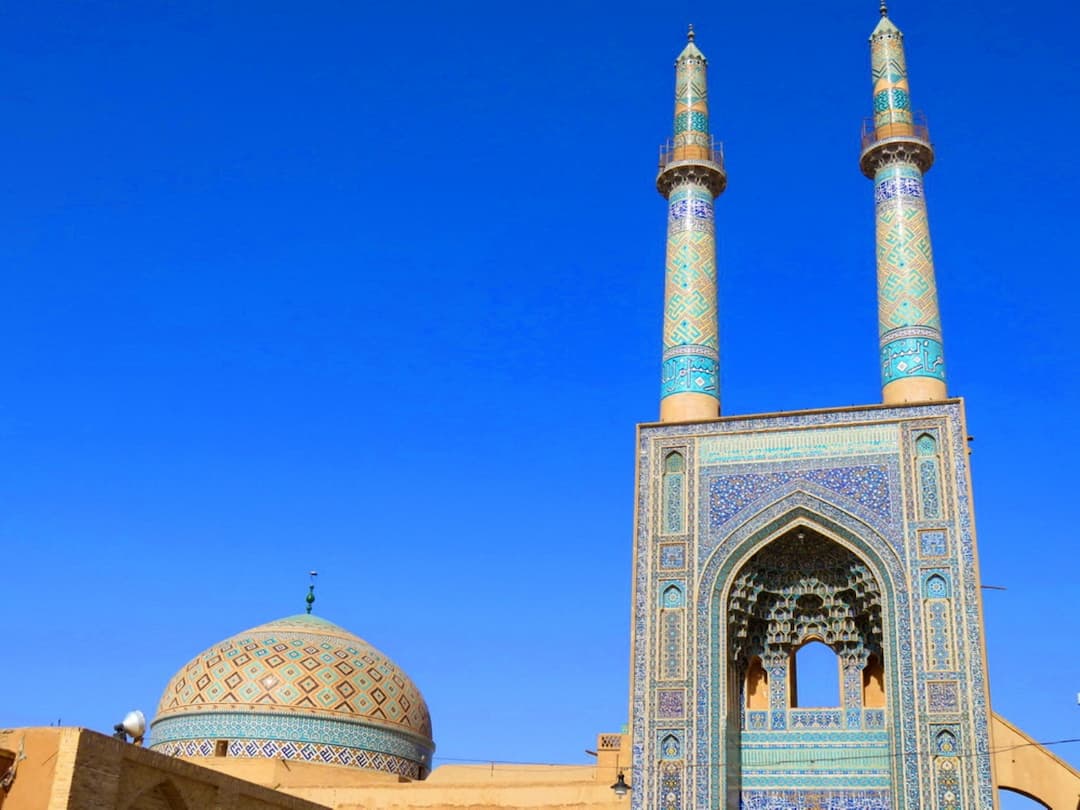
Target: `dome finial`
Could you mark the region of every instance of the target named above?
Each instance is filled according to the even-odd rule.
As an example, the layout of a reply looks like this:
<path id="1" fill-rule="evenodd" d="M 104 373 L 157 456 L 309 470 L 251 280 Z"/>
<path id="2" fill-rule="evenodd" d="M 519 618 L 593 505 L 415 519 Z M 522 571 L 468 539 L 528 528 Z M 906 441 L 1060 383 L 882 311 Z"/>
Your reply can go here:
<path id="1" fill-rule="evenodd" d="M 887 0 L 880 0 L 880 13 L 882 17 L 886 17 L 888 15 Z"/>
<path id="2" fill-rule="evenodd" d="M 315 583 L 315 579 L 318 575 L 317 571 L 313 570 L 309 572 L 310 580 L 308 595 L 305 597 L 306 605 L 306 613 L 311 615 L 313 604 L 315 601 L 314 591 Z"/>
<path id="3" fill-rule="evenodd" d="M 692 22 L 688 27 L 687 40 L 689 42 L 694 42 L 695 38 L 695 34 Z"/>

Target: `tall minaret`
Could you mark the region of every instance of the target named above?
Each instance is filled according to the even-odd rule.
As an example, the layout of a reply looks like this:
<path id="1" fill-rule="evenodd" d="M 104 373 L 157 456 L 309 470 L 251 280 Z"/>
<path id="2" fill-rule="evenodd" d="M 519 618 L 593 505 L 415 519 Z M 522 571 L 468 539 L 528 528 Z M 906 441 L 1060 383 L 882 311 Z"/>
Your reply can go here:
<path id="1" fill-rule="evenodd" d="M 660 421 L 695 421 L 716 418 L 719 414 L 719 351 L 717 313 L 716 253 L 713 202 L 727 185 L 721 150 L 709 134 L 706 80 L 706 59 L 694 43 L 694 31 L 690 26 L 687 44 L 676 61 L 674 139 L 661 149 L 657 189 L 669 200 Z"/>
<path id="2" fill-rule="evenodd" d="M 916 123 L 912 113 L 902 35 L 887 16 L 887 8 L 882 0 L 880 21 L 870 37 L 872 64 L 874 113 L 872 124 L 864 127 L 860 169 L 875 183 L 878 298 L 883 401 L 888 404 L 942 400 L 946 397 L 945 370 L 933 258 L 922 176 L 933 164 L 934 154 L 926 125 Z"/>

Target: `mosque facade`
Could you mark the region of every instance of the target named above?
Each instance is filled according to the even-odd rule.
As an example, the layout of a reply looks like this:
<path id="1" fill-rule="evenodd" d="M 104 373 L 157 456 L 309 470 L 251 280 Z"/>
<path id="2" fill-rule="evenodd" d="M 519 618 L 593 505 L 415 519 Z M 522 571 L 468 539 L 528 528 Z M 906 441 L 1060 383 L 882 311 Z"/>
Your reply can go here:
<path id="1" fill-rule="evenodd" d="M 758 810 L 968 808 L 993 806 L 994 788 L 989 739 L 990 714 L 966 427 L 962 401 L 948 398 L 923 176 L 934 160 L 928 132 L 912 115 L 902 35 L 883 10 L 871 42 L 874 116 L 863 137 L 861 169 L 874 182 L 883 405 L 779 415 L 720 417 L 713 201 L 726 185 L 722 156 L 709 131 L 705 57 L 691 38 L 677 60 L 674 137 L 662 160 L 657 185 L 669 204 L 661 423 L 639 427 L 634 573 L 633 699 L 636 808 L 743 807 Z M 797 697 L 797 651 L 816 641 L 835 653 L 840 685 L 838 706 L 800 706 Z"/>
<path id="2" fill-rule="evenodd" d="M 435 742 L 430 712 L 418 687 L 389 657 L 343 627 L 308 612 L 269 622 L 213 645 L 181 667 L 164 688 L 147 749 L 81 729 L 0 729 L 0 810 L 185 810 L 197 808 L 383 810 L 408 807 L 435 810 L 594 810 L 627 804 L 636 810 L 991 810 L 1002 787 L 1032 796 L 1054 810 L 1080 810 L 1080 774 L 990 710 L 964 401 L 949 397 L 923 179 L 935 158 L 925 123 L 913 114 L 901 33 L 883 8 L 870 40 L 873 116 L 864 128 L 859 166 L 874 187 L 882 403 L 867 406 L 748 416 L 721 416 L 715 206 L 727 183 L 723 152 L 710 130 L 705 56 L 691 33 L 676 62 L 674 132 L 662 151 L 656 187 L 669 203 L 659 421 L 638 425 L 633 572 L 629 732 L 599 734 L 594 766 L 443 766 L 433 770 Z M 800 705 L 799 672 L 803 649 L 826 648 L 836 669 L 836 705 Z"/>

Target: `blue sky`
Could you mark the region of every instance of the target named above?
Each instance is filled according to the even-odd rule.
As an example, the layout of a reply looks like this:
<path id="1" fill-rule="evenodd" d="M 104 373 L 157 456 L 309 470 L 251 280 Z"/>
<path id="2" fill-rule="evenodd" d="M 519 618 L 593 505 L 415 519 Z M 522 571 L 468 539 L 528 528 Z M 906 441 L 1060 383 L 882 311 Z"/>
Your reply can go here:
<path id="1" fill-rule="evenodd" d="M 150 713 L 171 673 L 211 642 L 301 608 L 308 568 L 320 570 L 318 611 L 383 648 L 415 678 L 431 705 L 441 758 L 579 762 L 596 735 L 626 722 L 634 424 L 657 416 L 665 209 L 653 186 L 656 147 L 669 136 L 674 60 L 691 20 L 710 63 L 712 127 L 727 149 L 729 188 L 718 204 L 724 411 L 733 414 L 878 402 L 871 184 L 857 171 L 858 126 L 871 111 L 867 37 L 877 18 L 876 3 L 551 3 L 540 5 L 459 4 L 38 2 L 1 11 L 5 170 L 0 185 L 0 326 L 6 394 L 0 402 L 0 523 L 13 666 L 0 667 L 5 726 L 62 721 L 106 730 L 134 705 Z M 927 182 L 952 393 L 968 399 L 983 580 L 1009 589 L 985 594 L 994 707 L 1041 740 L 1079 736 L 1080 584 L 1070 523 L 1080 445 L 1075 357 L 1077 162 L 1076 6 L 1059 0 L 1044 4 L 896 1 L 891 16 L 905 32 L 915 108 L 927 111 L 939 159 Z M 1080 765 L 1080 745 L 1055 750 Z"/>

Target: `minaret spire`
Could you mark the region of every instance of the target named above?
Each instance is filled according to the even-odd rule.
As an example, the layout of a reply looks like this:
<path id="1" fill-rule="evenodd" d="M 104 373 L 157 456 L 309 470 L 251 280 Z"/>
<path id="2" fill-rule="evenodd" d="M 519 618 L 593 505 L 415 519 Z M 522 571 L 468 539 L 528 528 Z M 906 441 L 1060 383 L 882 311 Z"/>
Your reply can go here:
<path id="1" fill-rule="evenodd" d="M 687 34 L 687 43 L 676 62 L 676 84 L 673 139 L 661 148 L 657 188 L 669 203 L 667 242 L 661 404 L 661 421 L 696 421 L 719 416 L 719 350 L 717 313 L 716 254 L 713 203 L 727 185 L 720 145 L 714 142 L 709 132 L 705 57 L 695 44 L 695 33 L 691 24 Z"/>
<path id="2" fill-rule="evenodd" d="M 315 585 L 315 578 L 318 576 L 317 571 L 313 570 L 309 572 L 310 581 L 308 593 L 305 598 L 306 606 L 306 613 L 311 615 L 315 597 L 314 593 Z"/>
<path id="3" fill-rule="evenodd" d="M 925 124 L 916 121 L 912 113 L 902 34 L 888 17 L 886 3 L 880 3 L 882 16 L 870 38 L 872 63 L 874 116 L 864 125 L 860 168 L 875 184 L 878 300 L 883 401 L 888 404 L 935 401 L 947 398 L 943 347 L 932 250 L 922 176 L 933 164 L 934 153 Z"/>

